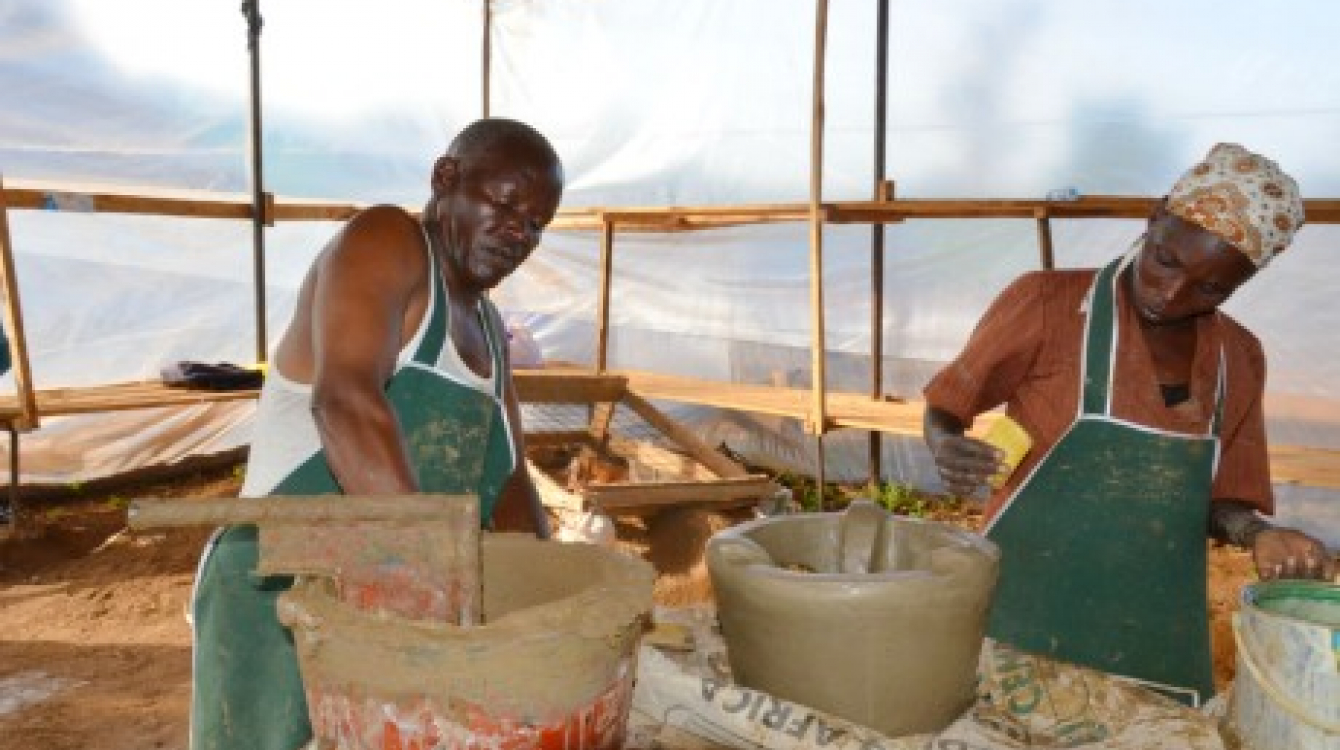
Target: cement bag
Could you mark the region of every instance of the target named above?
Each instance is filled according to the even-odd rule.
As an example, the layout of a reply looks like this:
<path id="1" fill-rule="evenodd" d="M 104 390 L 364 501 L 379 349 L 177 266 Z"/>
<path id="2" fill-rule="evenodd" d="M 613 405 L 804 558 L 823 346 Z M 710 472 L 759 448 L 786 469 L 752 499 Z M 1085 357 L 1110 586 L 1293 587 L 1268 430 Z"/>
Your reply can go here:
<path id="1" fill-rule="evenodd" d="M 666 734 L 686 734 L 703 741 L 700 747 L 721 747 L 745 750 L 922 750 L 930 738 L 925 736 L 893 740 L 839 718 L 758 691 L 733 684 L 729 679 L 691 674 L 654 649 L 648 647 L 641 650 L 630 720 L 630 736 L 654 736 L 662 739 L 643 743 L 642 747 L 667 746 L 682 748 L 692 743 L 679 740 L 667 743 Z"/>
<path id="2" fill-rule="evenodd" d="M 1022 748 L 1073 748 L 1077 750 L 1162 750 L 1173 747 L 1194 750 L 1221 750 L 1224 746 L 1212 718 L 1125 679 L 1069 664 L 1019 652 L 988 640 L 984 646 L 979 671 L 979 700 L 963 717 L 936 736 L 930 747 L 936 750 L 1012 750 Z"/>
<path id="3" fill-rule="evenodd" d="M 1123 679 L 1039 657 L 1025 655 L 987 641 L 982 650 L 978 699 L 964 715 L 938 734 L 891 738 L 816 710 L 732 684 L 723 639 L 713 628 L 714 615 L 709 607 L 657 608 L 656 621 L 679 623 L 693 632 L 694 651 L 668 656 L 648 646 L 642 647 L 630 721 L 630 749 L 673 747 L 683 750 L 724 747 L 742 750 L 864 750 L 1015 750 L 1031 748 L 1072 748 L 1076 750 L 1224 750 L 1213 718 Z"/>

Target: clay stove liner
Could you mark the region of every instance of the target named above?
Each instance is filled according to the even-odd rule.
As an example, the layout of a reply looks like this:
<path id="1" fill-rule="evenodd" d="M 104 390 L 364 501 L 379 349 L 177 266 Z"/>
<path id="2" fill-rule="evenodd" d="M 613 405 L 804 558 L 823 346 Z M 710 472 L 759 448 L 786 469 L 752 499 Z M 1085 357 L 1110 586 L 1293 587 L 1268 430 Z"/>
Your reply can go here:
<path id="1" fill-rule="evenodd" d="M 813 513 L 763 519 L 717 533 L 708 545 L 708 562 L 733 675 L 737 682 L 859 723 L 893 737 L 939 730 L 959 716 L 974 701 L 977 663 L 999 562 L 999 549 L 985 538 L 944 524 L 895 516 L 865 501 L 841 513 Z"/>
<path id="2" fill-rule="evenodd" d="M 591 546 L 540 542 L 527 535 L 486 535 L 481 544 L 484 625 L 465 627 L 361 611 L 339 599 L 328 581 L 306 578 L 280 599 L 279 617 L 294 633 L 305 683 L 310 693 L 355 695 L 402 705 L 430 705 L 435 713 L 468 728 L 481 713 L 538 726 L 560 721 L 588 707 L 618 685 L 631 686 L 633 657 L 651 606 L 652 571 L 648 565 L 631 557 Z"/>

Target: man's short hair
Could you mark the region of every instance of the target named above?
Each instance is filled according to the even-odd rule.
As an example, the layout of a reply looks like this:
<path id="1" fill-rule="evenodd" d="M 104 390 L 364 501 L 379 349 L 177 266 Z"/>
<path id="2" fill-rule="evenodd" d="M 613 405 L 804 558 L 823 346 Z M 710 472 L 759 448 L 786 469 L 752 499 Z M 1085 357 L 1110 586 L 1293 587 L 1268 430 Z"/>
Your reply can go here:
<path id="1" fill-rule="evenodd" d="M 459 132 L 449 145 L 446 154 L 464 160 L 491 150 L 519 146 L 532 149 L 540 156 L 549 160 L 553 165 L 561 167 L 561 161 L 551 144 L 539 131 L 520 121 L 504 118 L 483 118 L 475 121 Z"/>

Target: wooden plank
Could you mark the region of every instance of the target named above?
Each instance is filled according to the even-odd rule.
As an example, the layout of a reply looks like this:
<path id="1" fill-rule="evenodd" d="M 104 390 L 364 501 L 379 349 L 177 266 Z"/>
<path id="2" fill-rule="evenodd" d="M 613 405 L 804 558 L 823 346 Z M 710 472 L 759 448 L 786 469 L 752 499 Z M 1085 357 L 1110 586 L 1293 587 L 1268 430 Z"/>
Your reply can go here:
<path id="1" fill-rule="evenodd" d="M 20 188 L 7 188 L 5 192 L 15 208 L 107 213 L 144 214 L 196 218 L 231 219 L 247 219 L 252 216 L 253 210 L 251 203 L 239 199 L 219 198 L 196 198 L 136 195 L 108 192 L 83 192 L 76 190 Z"/>
<path id="2" fill-rule="evenodd" d="M 128 525 L 135 529 L 252 524 L 257 525 L 294 525 L 333 524 L 366 521 L 402 524 L 414 521 L 437 521 L 467 518 L 477 523 L 478 505 L 476 496 L 469 494 L 407 494 L 392 496 L 334 496 L 330 495 L 208 500 L 185 502 L 174 500 L 132 499 L 127 514 Z"/>
<path id="3" fill-rule="evenodd" d="M 13 249 L 8 224 L 8 205 L 1 175 L 0 177 L 0 293 L 2 297 L 5 331 L 8 338 L 12 372 L 16 390 L 14 407 L 4 413 L 4 417 L 17 429 L 35 429 L 41 421 L 33 388 L 29 357 Z"/>
<path id="4" fill-rule="evenodd" d="M 618 374 L 627 377 L 629 390 L 647 398 L 677 401 L 805 420 L 810 417 L 809 390 L 805 389 L 746 384 L 734 384 L 641 371 L 619 370 Z M 888 396 L 880 400 L 872 399 L 867 393 L 831 392 L 826 393 L 829 412 L 828 428 L 855 428 L 902 434 L 921 435 L 921 407 Z"/>
<path id="5" fill-rule="evenodd" d="M 589 437 L 593 439 L 595 443 L 603 445 L 608 441 L 610 434 L 610 429 L 617 406 L 616 402 L 597 402 L 592 409 L 589 427 Z M 625 390 L 625 398 L 627 393 Z"/>
<path id="6" fill-rule="evenodd" d="M 656 510 L 669 506 L 692 504 L 711 504 L 753 501 L 767 497 L 774 491 L 774 485 L 768 477 L 761 475 L 708 481 L 664 482 L 627 482 L 588 486 L 581 492 L 588 502 L 609 513 Z"/>
<path id="7" fill-rule="evenodd" d="M 513 380 L 520 401 L 528 403 L 592 403 L 616 401 L 622 398 L 626 390 L 627 379 L 620 375 L 600 375 L 590 372 L 583 372 L 564 368 L 560 370 L 542 370 L 520 369 L 513 371 Z"/>
<path id="8" fill-rule="evenodd" d="M 259 389 L 228 391 L 209 391 L 170 387 L 160 381 L 137 381 L 133 382 L 68 388 L 41 389 L 34 391 L 37 411 L 40 416 L 54 416 L 197 404 L 252 399 L 258 397 Z M 14 394 L 0 395 L 0 415 L 19 410 Z"/>
<path id="9" fill-rule="evenodd" d="M 735 478 L 748 475 L 746 470 L 708 445 L 688 429 L 666 416 L 652 404 L 630 388 L 625 394 L 623 402 L 646 421 L 688 452 L 693 458 L 719 476 L 727 478 Z"/>
<path id="10" fill-rule="evenodd" d="M 528 430 L 525 434 L 525 443 L 527 447 L 535 446 L 539 447 L 562 446 L 577 444 L 589 444 L 592 440 L 591 434 L 585 430 L 544 430 L 532 432 Z"/>

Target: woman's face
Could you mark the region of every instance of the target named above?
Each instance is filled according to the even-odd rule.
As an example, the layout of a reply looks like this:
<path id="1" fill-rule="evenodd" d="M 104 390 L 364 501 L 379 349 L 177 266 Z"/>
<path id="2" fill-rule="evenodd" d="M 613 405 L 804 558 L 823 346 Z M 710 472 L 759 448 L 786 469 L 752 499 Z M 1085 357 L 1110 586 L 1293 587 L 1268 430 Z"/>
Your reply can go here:
<path id="1" fill-rule="evenodd" d="M 1141 320 L 1148 325 L 1166 325 L 1183 322 L 1215 310 L 1228 299 L 1237 288 L 1255 274 L 1256 268 L 1248 257 L 1217 235 L 1160 208 L 1151 222 L 1145 242 L 1134 264 L 1130 278 L 1132 301 Z"/>

